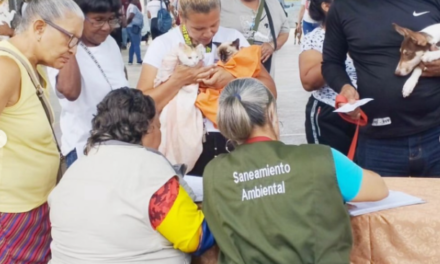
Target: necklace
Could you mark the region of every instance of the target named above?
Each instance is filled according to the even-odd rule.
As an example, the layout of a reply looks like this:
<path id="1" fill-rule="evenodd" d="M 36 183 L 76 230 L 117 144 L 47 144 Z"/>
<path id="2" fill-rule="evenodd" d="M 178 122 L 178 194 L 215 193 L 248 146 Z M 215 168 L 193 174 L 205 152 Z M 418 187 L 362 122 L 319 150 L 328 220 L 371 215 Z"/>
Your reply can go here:
<path id="1" fill-rule="evenodd" d="M 185 25 L 182 25 L 182 33 L 184 38 L 185 44 L 191 47 L 194 47 L 194 45 L 193 45 L 190 37 L 188 33 Z M 206 49 L 206 53 L 211 53 L 212 49 L 212 41 L 204 48 Z"/>

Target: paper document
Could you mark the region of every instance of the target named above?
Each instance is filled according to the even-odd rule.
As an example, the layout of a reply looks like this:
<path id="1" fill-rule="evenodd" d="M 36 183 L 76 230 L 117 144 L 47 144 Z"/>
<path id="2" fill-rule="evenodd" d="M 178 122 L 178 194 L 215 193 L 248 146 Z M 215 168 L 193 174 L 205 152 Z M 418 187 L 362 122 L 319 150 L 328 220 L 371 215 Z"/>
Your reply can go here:
<path id="1" fill-rule="evenodd" d="M 381 201 L 373 202 L 361 202 L 357 203 L 353 202 L 347 203 L 349 206 L 349 214 L 352 216 L 356 216 L 384 210 L 400 207 L 411 205 L 421 204 L 426 202 L 420 198 L 412 196 L 402 192 L 394 191 L 389 191 L 389 196 Z"/>
<path id="2" fill-rule="evenodd" d="M 357 101 L 353 104 L 348 103 L 341 107 L 335 110 L 334 112 L 343 113 L 348 113 L 353 111 L 357 108 L 362 106 L 373 100 L 372 98 L 366 98 Z"/>
<path id="3" fill-rule="evenodd" d="M 201 177 L 195 176 L 185 175 L 183 179 L 185 180 L 188 185 L 192 190 L 194 193 L 196 197 L 195 202 L 202 202 L 203 200 L 203 178 Z"/>

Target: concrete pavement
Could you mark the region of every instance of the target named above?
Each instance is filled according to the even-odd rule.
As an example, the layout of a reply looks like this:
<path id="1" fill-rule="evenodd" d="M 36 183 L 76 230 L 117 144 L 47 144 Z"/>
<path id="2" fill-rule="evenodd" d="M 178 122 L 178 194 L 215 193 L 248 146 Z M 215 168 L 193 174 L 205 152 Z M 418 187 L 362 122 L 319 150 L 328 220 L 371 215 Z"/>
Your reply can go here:
<path id="1" fill-rule="evenodd" d="M 306 143 L 304 126 L 305 118 L 305 107 L 309 94 L 303 90 L 299 79 L 298 58 L 300 50 L 299 45 L 293 45 L 293 30 L 289 39 L 281 50 L 276 53 L 275 64 L 276 69 L 275 78 L 278 94 L 278 112 L 281 125 L 280 126 L 282 140 L 286 143 L 293 144 Z M 127 65 L 127 69 L 129 77 L 129 82 L 131 87 L 136 87 L 140 75 L 141 69 L 141 65 Z M 60 107 L 55 95 L 51 94 L 51 100 L 57 120 L 55 127 L 58 135 L 60 135 L 59 122 Z M 128 63 L 128 53 L 125 49 L 123 52 L 124 61 Z M 143 44 L 142 49 L 142 54 L 144 55 L 148 46 Z"/>

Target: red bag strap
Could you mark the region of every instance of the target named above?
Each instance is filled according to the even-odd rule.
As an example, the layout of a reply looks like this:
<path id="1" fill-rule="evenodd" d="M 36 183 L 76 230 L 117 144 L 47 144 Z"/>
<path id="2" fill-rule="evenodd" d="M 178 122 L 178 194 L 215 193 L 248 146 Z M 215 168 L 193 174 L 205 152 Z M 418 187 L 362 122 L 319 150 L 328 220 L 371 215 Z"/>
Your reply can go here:
<path id="1" fill-rule="evenodd" d="M 354 120 L 346 114 L 342 113 L 339 113 L 340 117 L 346 121 L 351 123 L 356 124 L 356 129 L 353 138 L 347 157 L 351 160 L 353 160 L 355 155 L 359 133 L 359 127 L 367 125 L 368 121 L 368 117 L 361 109 L 360 113 L 360 117 L 358 120 Z M 345 97 L 341 95 L 337 95 L 336 99 L 335 108 L 337 109 L 339 104 L 344 103 L 348 103 L 348 101 Z"/>

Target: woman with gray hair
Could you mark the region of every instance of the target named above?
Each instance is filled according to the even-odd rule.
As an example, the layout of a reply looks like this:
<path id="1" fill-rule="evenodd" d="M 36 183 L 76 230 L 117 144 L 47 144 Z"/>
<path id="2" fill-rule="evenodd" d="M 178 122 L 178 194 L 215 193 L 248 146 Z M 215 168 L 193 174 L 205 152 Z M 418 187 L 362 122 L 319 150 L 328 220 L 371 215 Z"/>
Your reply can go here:
<path id="1" fill-rule="evenodd" d="M 73 164 L 66 173 L 61 181 L 49 196 L 50 214 L 53 235 L 51 264 L 66 263 L 104 263 L 181 264 L 189 263 L 190 256 L 184 253 L 202 253 L 214 244 L 214 240 L 208 228 L 202 212 L 197 207 L 179 180 L 178 174 L 167 160 L 157 150 L 161 140 L 160 124 L 156 112 L 154 101 L 139 90 L 127 88 L 122 88 L 110 92 L 98 106 L 97 113 L 92 122 L 92 129 L 86 150 L 87 155 Z"/>
<path id="2" fill-rule="evenodd" d="M 206 219 L 220 249 L 219 263 L 315 263 L 317 259 L 325 259 L 326 263 L 348 263 L 352 241 L 350 219 L 344 203 L 350 201 L 375 201 L 385 198 L 388 194 L 388 190 L 382 178 L 371 171 L 363 170 L 339 152 L 326 146 L 316 145 L 286 145 L 279 141 L 278 121 L 274 97 L 261 82 L 254 79 L 239 79 L 230 83 L 222 93 L 219 102 L 218 125 L 222 134 L 238 146 L 233 152 L 219 156 L 208 164 L 204 172 L 204 194 L 203 209 Z"/>
<path id="3" fill-rule="evenodd" d="M 71 0 L 32 0 L 26 10 L 26 14 L 16 29 L 15 36 L 8 40 L 0 42 L 0 176 L 0 263 L 46 263 L 50 257 L 49 243 L 51 239 L 48 206 L 46 202 L 50 191 L 55 187 L 60 162 L 60 157 L 52 129 L 50 105 L 46 103 L 49 93 L 48 82 L 44 71 L 40 65 L 62 68 L 75 53 L 78 42 L 82 34 L 84 16 L 78 6 Z"/>

